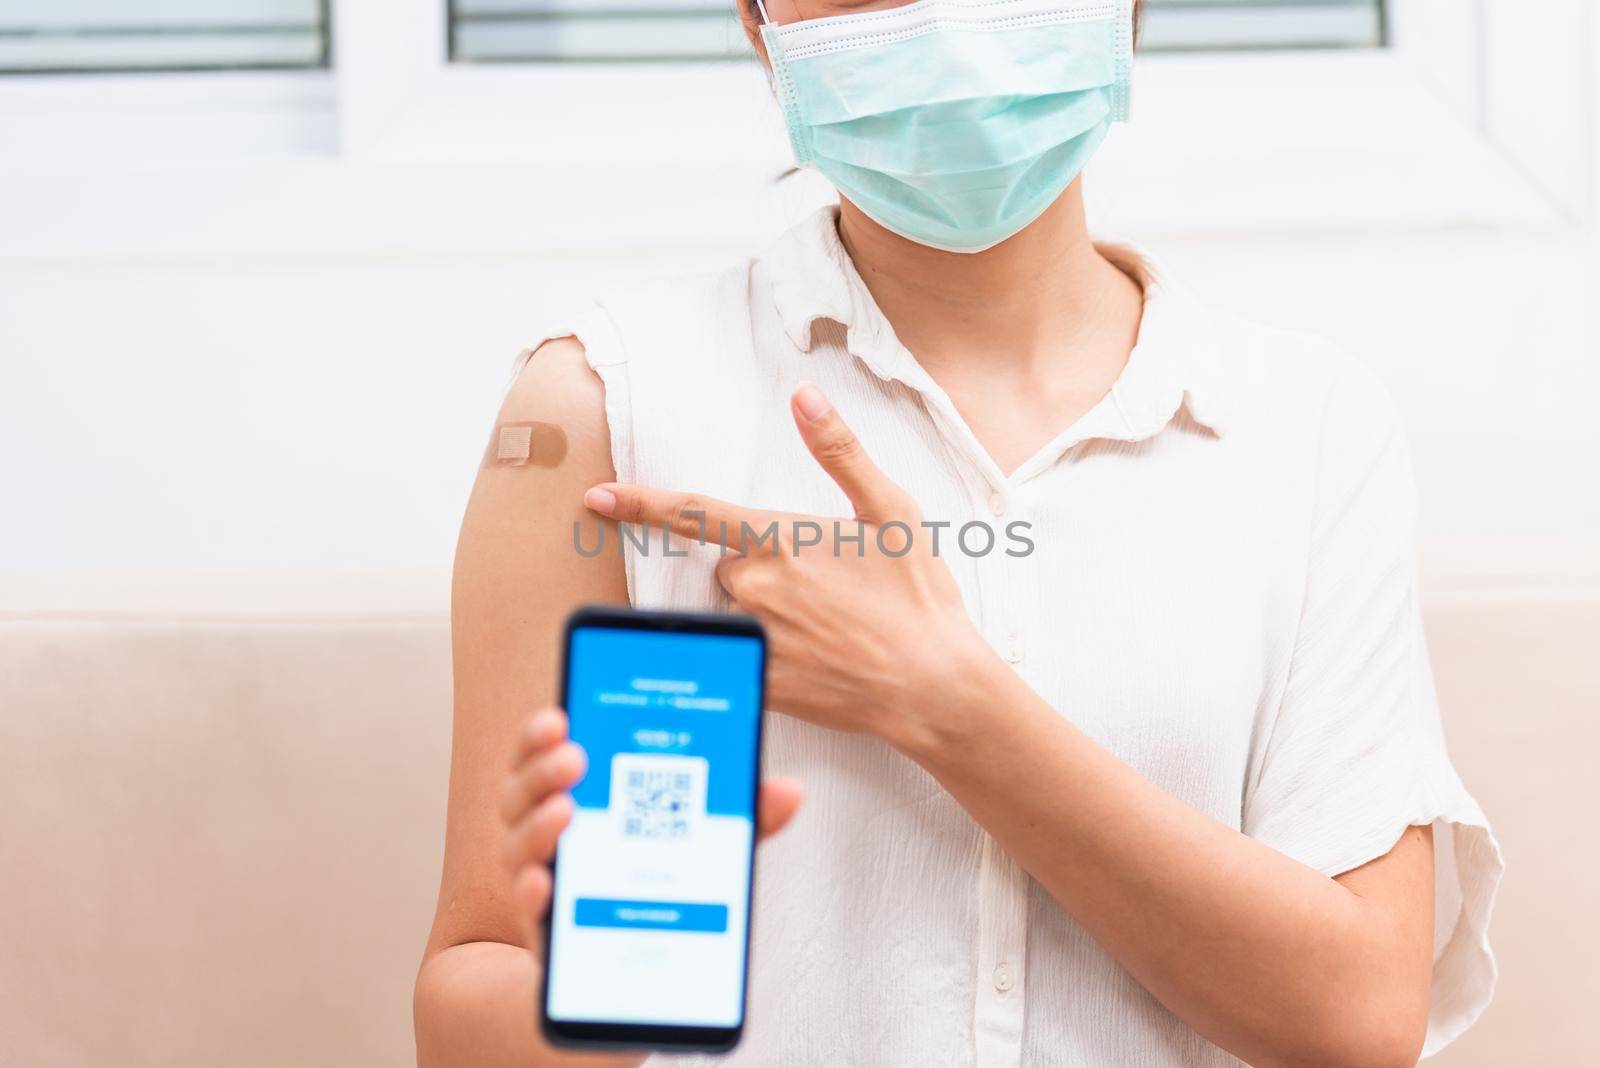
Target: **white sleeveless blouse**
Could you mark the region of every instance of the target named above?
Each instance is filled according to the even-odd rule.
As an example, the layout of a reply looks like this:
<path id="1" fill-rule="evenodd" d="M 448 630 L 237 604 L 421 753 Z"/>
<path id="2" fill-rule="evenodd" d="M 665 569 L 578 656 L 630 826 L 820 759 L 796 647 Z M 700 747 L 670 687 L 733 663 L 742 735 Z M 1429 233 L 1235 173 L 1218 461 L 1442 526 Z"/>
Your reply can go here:
<path id="1" fill-rule="evenodd" d="M 1435 825 L 1438 898 L 1429 1054 L 1464 1031 L 1488 1003 L 1496 974 L 1485 931 L 1502 863 L 1489 826 L 1447 760 L 1417 607 L 1413 557 L 1414 496 L 1407 447 L 1392 404 L 1369 372 L 1325 343 L 1211 312 L 1130 251 L 1107 249 L 1146 284 L 1140 339 L 1119 381 L 1099 404 L 1008 477 L 996 468 L 943 391 L 898 341 L 842 248 L 831 208 L 793 229 L 768 254 L 718 273 L 614 293 L 550 336 L 576 335 L 602 380 L 618 479 L 697 492 L 762 508 L 848 517 L 847 501 L 806 452 L 791 422 L 787 398 L 803 380 L 819 384 L 885 472 L 914 495 L 929 521 L 1027 523 L 1036 551 L 1025 557 L 943 551 L 980 631 L 1041 696 L 1119 758 L 1196 809 L 1331 877 L 1387 853 L 1409 824 Z M 1151 997 L 919 767 L 872 737 L 834 733 L 769 712 L 765 768 L 803 780 L 808 797 L 793 826 L 758 854 L 749 1020 L 744 1043 L 725 1063 L 744 1066 L 1184 1066 L 1235 1064 Z M 668 557 L 627 550 L 628 591 L 638 607 L 725 609 L 711 548 Z M 1016 781 L 1015 790 L 1048 790 L 1051 783 Z"/>

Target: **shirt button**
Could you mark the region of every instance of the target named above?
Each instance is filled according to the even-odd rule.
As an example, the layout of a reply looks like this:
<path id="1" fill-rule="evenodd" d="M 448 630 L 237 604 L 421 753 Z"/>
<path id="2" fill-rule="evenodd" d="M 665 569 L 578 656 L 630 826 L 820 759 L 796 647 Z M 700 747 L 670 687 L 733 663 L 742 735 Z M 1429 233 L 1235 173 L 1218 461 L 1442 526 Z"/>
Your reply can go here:
<path id="1" fill-rule="evenodd" d="M 1006 638 L 1004 653 L 1005 659 L 1013 665 L 1023 660 L 1023 646 L 1019 635 L 1011 634 Z"/>
<path id="2" fill-rule="evenodd" d="M 989 498 L 988 502 L 991 512 L 997 517 L 1004 516 L 1006 509 L 1006 501 L 1004 496 L 1001 492 L 995 491 Z"/>
<path id="3" fill-rule="evenodd" d="M 1008 992 L 1015 986 L 1015 976 L 1007 963 L 1001 963 L 996 967 L 993 979 L 995 988 L 1002 993 Z"/>

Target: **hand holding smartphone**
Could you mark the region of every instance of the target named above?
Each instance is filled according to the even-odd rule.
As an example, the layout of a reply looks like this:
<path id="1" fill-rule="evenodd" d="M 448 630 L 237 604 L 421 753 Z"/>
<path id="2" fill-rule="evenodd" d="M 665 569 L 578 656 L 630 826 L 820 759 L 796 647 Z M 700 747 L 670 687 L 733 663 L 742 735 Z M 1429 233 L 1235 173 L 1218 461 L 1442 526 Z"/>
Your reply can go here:
<path id="1" fill-rule="evenodd" d="M 583 608 L 568 618 L 561 692 L 571 738 L 588 756 L 588 770 L 572 790 L 575 815 L 556 846 L 551 907 L 546 921 L 541 1023 L 546 1040 L 561 1046 L 725 1051 L 736 1045 L 744 1029 L 766 649 L 760 625 L 747 617 Z"/>

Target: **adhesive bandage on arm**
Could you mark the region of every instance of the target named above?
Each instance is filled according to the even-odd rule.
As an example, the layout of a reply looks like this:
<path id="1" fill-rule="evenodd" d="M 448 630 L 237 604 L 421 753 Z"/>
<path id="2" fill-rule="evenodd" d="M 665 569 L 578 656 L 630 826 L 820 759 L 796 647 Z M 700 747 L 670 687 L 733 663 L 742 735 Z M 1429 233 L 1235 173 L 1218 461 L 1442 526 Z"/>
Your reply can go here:
<path id="1" fill-rule="evenodd" d="M 566 457 L 567 441 L 564 431 L 555 424 L 534 421 L 497 424 L 482 463 L 484 469 L 495 467 L 527 467 L 554 468 Z"/>

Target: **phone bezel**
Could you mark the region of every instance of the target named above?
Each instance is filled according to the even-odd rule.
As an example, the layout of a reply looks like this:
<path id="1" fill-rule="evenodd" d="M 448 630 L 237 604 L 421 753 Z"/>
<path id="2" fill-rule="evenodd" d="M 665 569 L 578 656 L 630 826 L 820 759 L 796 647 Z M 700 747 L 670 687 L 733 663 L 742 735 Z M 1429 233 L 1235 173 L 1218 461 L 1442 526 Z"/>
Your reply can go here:
<path id="1" fill-rule="evenodd" d="M 624 1023 L 620 1022 L 554 1020 L 548 1013 L 552 910 L 559 849 L 551 861 L 552 904 L 546 908 L 541 923 L 543 935 L 538 1014 L 543 1038 L 552 1045 L 564 1048 L 654 1050 L 677 1052 L 725 1052 L 735 1047 L 741 1039 L 748 1012 L 751 931 L 753 927 L 753 902 L 756 849 L 752 846 L 746 882 L 746 911 L 744 959 L 739 1025 L 727 1028 Z M 760 641 L 760 667 L 757 698 L 756 749 L 752 763 L 752 797 L 759 793 L 763 739 L 767 656 L 766 634 L 758 621 L 745 615 L 650 611 L 613 606 L 583 606 L 573 612 L 564 623 L 559 698 L 563 710 L 567 705 L 573 635 L 578 629 L 591 628 L 755 637 Z"/>

